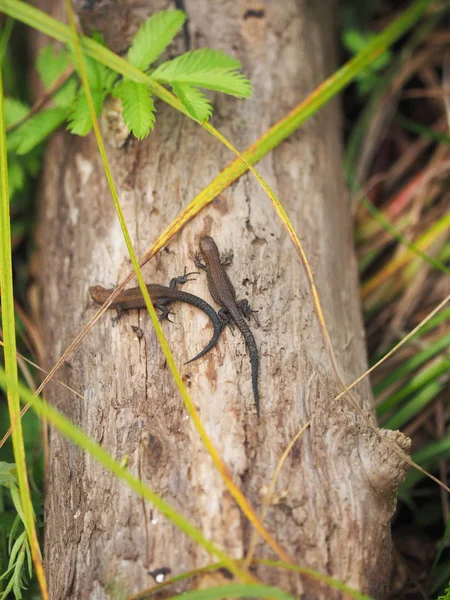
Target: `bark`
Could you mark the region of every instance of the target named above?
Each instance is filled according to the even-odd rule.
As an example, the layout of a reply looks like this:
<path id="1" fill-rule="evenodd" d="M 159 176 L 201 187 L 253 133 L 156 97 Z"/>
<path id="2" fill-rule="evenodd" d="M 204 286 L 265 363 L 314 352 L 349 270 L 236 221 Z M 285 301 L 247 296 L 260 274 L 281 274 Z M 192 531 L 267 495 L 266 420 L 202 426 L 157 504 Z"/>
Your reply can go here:
<path id="1" fill-rule="evenodd" d="M 340 390 L 327 358 L 307 282 L 300 261 L 268 198 L 251 175 L 244 176 L 206 208 L 144 269 L 147 281 L 163 283 L 193 266 L 188 255 L 197 248 L 200 234 L 212 234 L 222 251 L 232 247 L 235 261 L 228 271 L 239 295 L 259 311 L 260 328 L 253 328 L 260 354 L 261 420 L 256 417 L 251 388 L 250 365 L 243 339 L 226 331 L 215 349 L 197 363 L 182 365 L 210 340 L 211 330 L 203 313 L 185 305 L 174 304 L 175 324 L 164 324 L 165 334 L 206 429 L 237 482 L 257 510 L 261 512 L 263 488 L 269 484 L 284 448 L 308 419 L 312 423 L 286 460 L 277 485 L 278 495 L 267 515 L 266 525 L 297 565 L 309 566 L 381 599 L 389 578 L 391 556 L 390 521 L 403 471 L 398 460 L 345 401 L 331 401 Z M 52 383 L 45 395 L 117 460 L 128 458 L 128 468 L 185 515 L 223 550 L 238 559 L 245 555 L 252 531 L 215 469 L 184 409 L 145 311 L 132 311 L 113 328 L 107 316 L 98 324 L 58 374 L 92 401 L 86 405 Z M 209 563 L 207 554 L 93 460 L 52 429 L 45 504 L 45 560 L 51 599 L 122 598 L 153 585 L 148 570 L 169 566 L 174 575 Z M 213 124 L 242 150 L 297 104 L 336 68 L 335 2 L 185 0 L 191 49 L 206 46 L 223 49 L 241 60 L 256 89 L 250 101 L 215 95 Z M 87 289 L 93 284 L 111 285 L 129 272 L 130 265 L 93 136 L 82 139 L 61 132 L 49 143 L 42 182 L 39 240 L 42 316 L 49 366 L 54 362 L 95 311 Z M 341 122 L 338 103 L 332 102 L 257 166 L 284 204 L 301 239 L 314 273 L 337 357 L 347 383 L 367 369 L 352 236 L 351 210 L 342 176 Z M 128 139 L 122 147 L 109 136 L 108 155 L 134 246 L 140 256 L 183 207 L 234 157 L 193 122 L 158 101 L 156 128 L 145 142 Z M 171 5 L 165 2 L 140 3 L 130 0 L 77 8 L 84 31 L 98 28 L 115 51 L 123 53 L 140 22 L 153 12 Z M 261 579 L 308 598 L 334 598 L 332 591 L 288 571 L 264 568 L 255 570 Z M 203 274 L 183 288 L 212 303 Z M 370 416 L 372 399 L 367 380 L 354 390 L 362 407 Z M 264 543 L 258 543 L 256 556 L 277 558 Z M 145 336 L 138 342 L 130 326 L 140 326 Z M 62 4 L 40 5 L 61 15 Z M 211 576 L 194 584 L 202 586 L 215 581 Z M 183 38 L 175 50 L 184 51 Z"/>

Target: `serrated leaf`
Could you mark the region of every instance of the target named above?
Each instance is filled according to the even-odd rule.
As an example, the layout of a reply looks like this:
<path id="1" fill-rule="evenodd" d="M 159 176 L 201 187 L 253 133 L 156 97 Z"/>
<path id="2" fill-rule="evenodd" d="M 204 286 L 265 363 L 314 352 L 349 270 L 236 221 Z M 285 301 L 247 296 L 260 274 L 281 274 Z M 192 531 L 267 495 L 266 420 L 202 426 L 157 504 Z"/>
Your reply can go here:
<path id="1" fill-rule="evenodd" d="M 172 87 L 175 93 L 191 116 L 198 121 L 204 121 L 208 120 L 212 113 L 212 107 L 210 101 L 202 92 L 197 89 L 187 85 L 182 85 L 174 83 Z"/>
<path id="2" fill-rule="evenodd" d="M 123 104 L 123 117 L 124 121 L 132 133 L 139 139 L 146 137 L 153 126 L 155 121 L 155 109 L 149 88 L 146 84 L 138 83 L 128 80 L 124 80 L 115 90 L 115 95 L 121 99 Z"/>
<path id="3" fill-rule="evenodd" d="M 44 48 L 39 54 L 36 63 L 37 69 L 46 89 L 50 88 L 62 73 L 68 68 L 71 63 L 70 54 L 66 49 L 61 49 L 57 54 L 52 43 Z M 77 84 L 74 78 L 70 77 L 64 84 L 52 97 L 56 105 L 62 107 L 68 107 L 73 101 L 75 97 Z"/>
<path id="4" fill-rule="evenodd" d="M 4 100 L 4 115 L 5 123 L 6 127 L 10 127 L 14 125 L 20 121 L 25 118 L 29 111 L 29 106 L 19 100 L 14 98 L 6 97 Z"/>
<path id="5" fill-rule="evenodd" d="M 80 91 L 69 115 L 69 119 L 68 130 L 77 135 L 84 136 L 88 134 L 92 127 L 92 120 L 86 96 L 84 91 Z M 100 114 L 101 109 L 106 93 L 104 90 L 91 90 L 92 99 L 94 104 L 95 112 L 97 116 Z"/>
<path id="6" fill-rule="evenodd" d="M 161 83 L 177 84 L 195 86 L 222 92 L 240 97 L 247 97 L 251 95 L 252 87 L 248 79 L 237 70 L 242 66 L 240 62 L 220 51 L 205 48 L 186 53 L 157 67 L 151 74 L 152 78 Z"/>
<path id="7" fill-rule="evenodd" d="M 198 73 L 202 73 L 217 69 L 236 70 L 242 67 L 240 61 L 226 54 L 222 51 L 208 48 L 204 48 L 187 52 L 175 58 L 160 65 L 152 72 L 151 76 L 156 79 L 156 76 L 163 76 L 167 78 L 177 78 L 180 76 L 188 76 Z"/>
<path id="8" fill-rule="evenodd" d="M 41 111 L 27 121 L 14 132 L 17 145 L 16 150 L 17 154 L 22 155 L 27 153 L 42 142 L 55 130 L 63 123 L 67 116 L 67 110 L 63 108 L 54 108 Z"/>
<path id="9" fill-rule="evenodd" d="M 127 57 L 129 62 L 138 68 L 142 70 L 146 69 L 150 64 L 154 62 L 170 43 L 179 31 L 185 22 L 186 16 L 184 12 L 180 10 L 167 10 L 155 14 L 142 24 L 133 39 Z"/>
<path id="10" fill-rule="evenodd" d="M 113 85 L 117 78 L 117 73 L 110 69 L 105 67 L 105 68 L 102 74 L 102 86 L 105 91 L 110 92 L 113 86 Z"/>
<path id="11" fill-rule="evenodd" d="M 107 67 L 93 59 L 83 54 L 83 62 L 88 82 L 91 92 L 103 90 L 109 90 L 117 76 L 116 73 Z M 79 76 L 80 72 L 77 56 L 72 52 L 72 61 Z"/>

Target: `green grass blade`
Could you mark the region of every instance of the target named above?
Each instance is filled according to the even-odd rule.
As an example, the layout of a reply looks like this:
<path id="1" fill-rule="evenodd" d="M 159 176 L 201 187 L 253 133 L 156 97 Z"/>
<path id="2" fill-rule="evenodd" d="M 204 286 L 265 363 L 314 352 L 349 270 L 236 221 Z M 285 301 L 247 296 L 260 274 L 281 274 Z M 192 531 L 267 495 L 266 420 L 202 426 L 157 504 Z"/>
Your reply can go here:
<path id="1" fill-rule="evenodd" d="M 444 322 L 450 319 L 450 307 L 447 307 L 431 318 L 410 340 L 417 340 L 434 329 L 439 325 Z M 373 357 L 370 363 L 371 366 L 377 362 L 397 344 L 394 342 L 384 354 Z"/>
<path id="2" fill-rule="evenodd" d="M 450 516 L 447 521 L 446 527 L 443 535 L 437 552 L 431 569 L 431 573 L 429 574 L 433 574 L 433 572 L 436 568 L 442 554 L 446 546 L 449 539 L 450 533 Z"/>
<path id="3" fill-rule="evenodd" d="M 412 459 L 418 464 L 429 469 L 438 464 L 440 460 L 450 460 L 450 436 L 446 436 L 443 440 L 429 444 L 425 447 L 419 450 L 412 455 Z M 412 488 L 421 480 L 426 476 L 417 470 L 412 471 L 409 471 L 401 488 L 402 493 Z"/>
<path id="4" fill-rule="evenodd" d="M 394 408 L 405 399 L 417 392 L 428 383 L 450 372 L 450 356 L 444 355 L 442 359 L 438 359 L 420 371 L 413 377 L 407 376 L 406 381 L 397 391 L 392 393 L 385 401 L 378 406 L 376 411 L 378 419 Z"/>
<path id="5" fill-rule="evenodd" d="M 215 600 L 227 598 L 272 598 L 276 600 L 295 600 L 295 597 L 277 588 L 272 586 L 252 584 L 229 584 L 220 586 L 212 587 L 206 589 L 187 592 L 171 597 L 171 600 Z"/>
<path id="6" fill-rule="evenodd" d="M 406 117 L 402 115 L 397 115 L 394 120 L 400 125 L 406 129 L 412 132 L 417 134 L 421 137 L 428 138 L 438 143 L 443 144 L 450 144 L 450 136 L 444 133 L 439 132 L 434 130 Z"/>
<path id="7" fill-rule="evenodd" d="M 383 229 L 392 235 L 396 240 L 436 269 L 450 276 L 450 269 L 438 260 L 422 251 L 417 245 L 409 241 L 385 216 L 382 212 L 377 209 L 367 197 L 362 197 L 361 202 L 368 210 L 371 215 L 379 224 Z"/>
<path id="8" fill-rule="evenodd" d="M 375 396 L 387 389 L 398 380 L 406 376 L 437 354 L 444 351 L 450 347 L 450 332 L 449 334 L 444 335 L 435 342 L 428 345 L 425 348 L 409 359 L 405 361 L 396 369 L 376 385 L 375 385 L 373 390 Z"/>
<path id="9" fill-rule="evenodd" d="M 438 381 L 432 381 L 425 386 L 409 401 L 389 419 L 383 425 L 384 428 L 395 430 L 401 428 L 406 423 L 418 415 L 445 387 L 445 383 L 441 383 Z"/>
<path id="10" fill-rule="evenodd" d="M 5 126 L 4 121 L 3 90 L 3 77 L 0 71 L 0 295 L 1 299 L 5 370 L 12 384 L 17 383 L 18 375 L 16 357 L 16 345 L 13 292 L 9 194 L 8 181 L 8 170 Z M 19 398 L 17 391 L 9 385 L 6 390 L 10 419 L 12 427 L 12 441 L 21 501 L 24 517 L 24 523 L 31 546 L 36 573 L 43 599 L 48 599 L 46 583 L 36 529 L 27 472 Z"/>

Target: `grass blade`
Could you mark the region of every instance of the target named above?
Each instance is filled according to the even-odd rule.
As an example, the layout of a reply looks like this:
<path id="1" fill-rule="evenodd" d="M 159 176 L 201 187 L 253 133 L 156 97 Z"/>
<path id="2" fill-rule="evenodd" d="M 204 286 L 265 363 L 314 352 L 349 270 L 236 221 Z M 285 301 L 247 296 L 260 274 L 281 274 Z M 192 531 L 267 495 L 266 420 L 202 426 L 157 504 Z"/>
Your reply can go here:
<path id="1" fill-rule="evenodd" d="M 12 270 L 10 215 L 6 137 L 4 118 L 3 93 L 3 78 L 0 71 L 0 292 L 2 312 L 2 322 L 5 345 L 4 350 L 5 369 L 11 382 L 16 383 L 18 379 L 16 356 L 16 346 Z M 48 595 L 45 577 L 35 524 L 34 514 L 28 481 L 22 425 L 20 414 L 20 405 L 18 393 L 12 386 L 8 385 L 6 392 L 12 429 L 12 437 L 14 456 L 17 472 L 21 503 L 24 515 L 24 524 L 32 551 L 34 565 L 42 596 L 46 600 Z"/>

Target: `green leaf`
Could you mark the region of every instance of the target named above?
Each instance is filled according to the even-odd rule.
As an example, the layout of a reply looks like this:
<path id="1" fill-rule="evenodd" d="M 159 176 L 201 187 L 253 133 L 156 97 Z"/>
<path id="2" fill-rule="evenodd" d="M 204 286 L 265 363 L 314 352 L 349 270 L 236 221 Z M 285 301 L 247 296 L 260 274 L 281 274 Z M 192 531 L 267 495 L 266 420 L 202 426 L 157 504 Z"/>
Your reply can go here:
<path id="1" fill-rule="evenodd" d="M 25 524 L 25 516 L 23 510 L 18 487 L 14 484 L 10 484 L 9 488 L 10 490 L 11 497 L 15 508 L 21 521 Z"/>
<path id="2" fill-rule="evenodd" d="M 16 482 L 17 478 L 15 473 L 16 467 L 15 463 L 9 463 L 0 461 L 0 485 L 6 483 Z"/>
<path id="3" fill-rule="evenodd" d="M 19 554 L 15 565 L 14 576 L 13 575 L 14 582 L 13 591 L 15 595 L 16 600 L 22 600 L 23 597 L 21 593 L 21 588 L 25 589 L 25 586 L 22 581 L 23 568 L 23 564 L 25 559 L 25 551 L 23 547 Z"/>
<path id="4" fill-rule="evenodd" d="M 247 78 L 237 70 L 241 68 L 241 63 L 235 59 L 225 54 L 221 51 L 206 48 L 186 53 L 157 67 L 151 74 L 152 78 L 161 83 L 177 84 L 195 86 L 222 92 L 240 97 L 249 97 L 252 90 L 251 84 Z"/>
<path id="5" fill-rule="evenodd" d="M 2 595 L 0 596 L 0 600 L 5 600 L 8 596 L 9 593 L 12 589 L 14 584 L 14 580 L 12 577 L 9 582 Z"/>
<path id="6" fill-rule="evenodd" d="M 212 107 L 209 99 L 201 92 L 192 86 L 173 83 L 172 86 L 173 90 L 191 116 L 198 121 L 207 121 L 212 113 Z"/>
<path id="7" fill-rule="evenodd" d="M 29 106 L 19 100 L 14 98 L 10 98 L 6 97 L 4 100 L 4 111 L 5 127 L 11 127 L 13 126 L 24 118 L 25 118 L 29 111 Z"/>
<path id="8" fill-rule="evenodd" d="M 115 90 L 115 94 L 122 100 L 123 106 L 123 117 L 124 121 L 132 133 L 139 139 L 146 137 L 153 126 L 155 121 L 155 109 L 148 85 L 133 82 L 129 80 L 124 80 Z"/>
<path id="9" fill-rule="evenodd" d="M 63 123 L 67 115 L 67 110 L 62 108 L 51 108 L 53 109 L 44 110 L 40 112 L 27 121 L 14 132 L 17 143 L 17 154 L 22 155 L 27 153 L 43 141 L 55 130 Z"/>
<path id="10" fill-rule="evenodd" d="M 22 533 L 17 539 L 14 544 L 10 554 L 8 568 L 10 568 L 15 562 L 18 554 L 26 538 L 26 531 L 23 531 Z"/>
<path id="11" fill-rule="evenodd" d="M 85 93 L 81 90 L 76 99 L 69 116 L 69 120 L 68 129 L 73 133 L 82 136 L 88 135 L 92 127 L 92 120 Z M 101 108 L 107 91 L 99 90 L 91 90 L 91 93 L 96 115 L 100 115 Z"/>
<path id="12" fill-rule="evenodd" d="M 115 72 L 93 59 L 85 55 L 84 54 L 83 60 L 87 78 L 91 92 L 104 90 L 109 91 L 113 84 L 117 76 Z M 72 53 L 72 60 L 75 66 L 78 75 L 80 75 L 80 71 L 75 53 Z"/>
<path id="13" fill-rule="evenodd" d="M 68 68 L 71 63 L 69 52 L 65 49 L 60 49 L 58 53 L 53 44 L 49 44 L 42 49 L 39 53 L 36 62 L 36 67 L 45 87 L 49 88 L 62 73 Z"/>
<path id="14" fill-rule="evenodd" d="M 51 87 L 62 73 L 68 68 L 71 63 L 70 54 L 66 49 L 62 49 L 57 53 L 52 43 L 42 49 L 37 58 L 36 63 L 36 67 L 47 91 Z M 70 77 L 58 91 L 53 94 L 52 98 L 56 105 L 61 107 L 68 106 L 73 102 L 77 89 L 77 83 L 73 77 Z"/>
<path id="15" fill-rule="evenodd" d="M 62 49 L 57 53 L 52 43 L 42 49 L 38 56 L 36 63 L 37 69 L 46 89 L 49 89 L 71 64 L 70 54 L 66 49 Z M 74 77 L 70 77 L 64 84 L 52 97 L 56 105 L 62 107 L 67 107 L 73 102 L 76 93 L 77 83 Z"/>
<path id="16" fill-rule="evenodd" d="M 155 14 L 142 24 L 133 39 L 132 44 L 128 52 L 128 61 L 133 65 L 144 71 L 151 63 L 155 61 L 158 57 L 170 43 L 179 31 L 185 22 L 186 16 L 184 12 L 180 10 L 167 10 Z"/>

